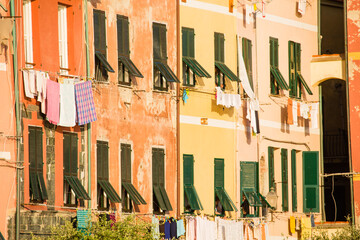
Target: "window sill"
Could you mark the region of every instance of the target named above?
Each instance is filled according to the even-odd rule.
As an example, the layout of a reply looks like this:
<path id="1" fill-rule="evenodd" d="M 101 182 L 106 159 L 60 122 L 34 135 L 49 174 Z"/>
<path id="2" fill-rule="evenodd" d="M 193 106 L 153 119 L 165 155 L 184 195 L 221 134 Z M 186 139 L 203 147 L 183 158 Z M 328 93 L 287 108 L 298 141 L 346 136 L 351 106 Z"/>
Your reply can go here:
<path id="1" fill-rule="evenodd" d="M 117 86 L 120 87 L 129 89 L 133 89 L 133 87 L 130 83 L 130 85 L 118 83 Z"/>
<path id="2" fill-rule="evenodd" d="M 98 84 L 110 85 L 110 81 L 101 81 L 93 80 L 93 83 Z"/>
<path id="3" fill-rule="evenodd" d="M 189 87 L 194 88 L 196 87 L 196 85 L 192 85 L 184 84 L 181 86 L 185 87 Z"/>
<path id="4" fill-rule="evenodd" d="M 171 93 L 167 90 L 164 90 L 154 89 L 152 90 L 154 93 L 165 94 L 169 94 Z"/>

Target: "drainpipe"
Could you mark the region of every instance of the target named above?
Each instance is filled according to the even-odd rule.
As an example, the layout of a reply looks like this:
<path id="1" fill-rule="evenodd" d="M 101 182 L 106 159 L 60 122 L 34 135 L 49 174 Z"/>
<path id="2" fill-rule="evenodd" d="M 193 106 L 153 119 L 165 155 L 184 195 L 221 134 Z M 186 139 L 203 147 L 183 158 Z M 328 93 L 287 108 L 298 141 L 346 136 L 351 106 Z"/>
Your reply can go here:
<path id="1" fill-rule="evenodd" d="M 17 183 L 16 196 L 16 210 L 15 227 L 16 225 L 15 232 L 16 240 L 20 240 L 20 202 L 21 198 L 20 185 L 20 169 L 18 165 L 20 161 L 20 138 L 21 134 L 20 111 L 20 102 L 19 93 L 18 70 L 18 63 L 17 46 L 16 23 L 16 21 L 13 27 L 13 67 L 14 81 L 15 103 L 16 126 L 16 147 L 17 151 L 16 158 L 17 165 L 16 172 Z M 15 6 L 14 0 L 10 0 L 10 15 L 15 16 Z"/>
<path id="2" fill-rule="evenodd" d="M 181 194 L 180 187 L 180 83 L 177 83 L 176 94 L 177 95 L 176 102 L 176 137 L 176 141 L 177 163 L 177 217 L 181 216 L 180 215 L 180 192 Z M 180 67 L 181 63 L 180 58 L 180 7 L 179 0 L 177 0 L 176 3 L 176 39 L 177 49 L 176 53 L 177 59 L 177 76 L 179 80 L 180 78 Z"/>
<path id="3" fill-rule="evenodd" d="M 346 90 L 347 112 L 347 122 L 348 138 L 348 142 L 349 164 L 349 171 L 352 173 L 353 172 L 352 163 L 351 140 L 350 121 L 350 114 L 349 87 L 349 80 L 348 65 L 349 67 L 348 58 L 348 39 L 347 18 L 347 1 L 344 1 L 344 6 L 343 4 L 344 12 L 344 24 L 345 46 L 345 70 Z M 355 225 L 355 215 L 354 202 L 353 181 L 353 176 L 351 173 L 350 177 L 350 186 L 351 210 L 352 218 L 351 216 L 352 224 Z"/>
<path id="4" fill-rule="evenodd" d="M 89 54 L 90 56 L 88 41 L 89 43 L 88 28 L 88 17 L 87 4 L 87 0 L 84 0 L 85 28 L 85 37 L 86 57 L 86 74 L 87 80 L 90 75 L 90 61 Z M 88 168 L 88 193 L 91 199 L 91 125 L 89 122 L 87 125 L 87 148 Z M 88 208 L 91 209 L 91 200 L 88 200 Z"/>

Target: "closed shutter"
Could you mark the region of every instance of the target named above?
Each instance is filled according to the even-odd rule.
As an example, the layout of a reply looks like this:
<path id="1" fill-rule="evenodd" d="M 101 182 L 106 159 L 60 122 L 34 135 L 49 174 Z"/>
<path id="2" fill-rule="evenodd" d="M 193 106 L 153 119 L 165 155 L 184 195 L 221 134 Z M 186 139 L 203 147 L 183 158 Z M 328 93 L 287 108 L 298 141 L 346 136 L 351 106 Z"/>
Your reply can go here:
<path id="1" fill-rule="evenodd" d="M 103 179 L 102 172 L 102 147 L 99 141 L 97 141 L 97 178 L 99 179 Z"/>
<path id="2" fill-rule="evenodd" d="M 108 144 L 106 141 L 103 145 L 102 150 L 103 162 L 102 160 L 103 169 L 103 173 L 104 179 L 108 180 L 109 182 L 109 168 L 108 151 Z"/>
<path id="3" fill-rule="evenodd" d="M 63 134 L 63 165 L 64 171 L 63 169 L 64 175 L 69 175 L 70 171 L 70 163 L 71 155 L 70 151 L 71 145 L 71 135 L 67 134 Z"/>
<path id="4" fill-rule="evenodd" d="M 161 25 L 160 30 L 160 44 L 161 54 L 161 58 L 162 60 L 166 60 L 167 58 L 167 44 L 166 31 L 167 33 L 166 27 L 165 25 Z"/>
<path id="5" fill-rule="evenodd" d="M 123 16 L 117 15 L 117 28 L 118 48 L 118 55 L 130 56 L 129 55 L 130 52 L 129 47 L 129 21 L 127 17 Z"/>
<path id="6" fill-rule="evenodd" d="M 157 149 L 154 149 L 153 147 L 152 152 L 152 175 L 153 185 L 158 185 L 159 166 L 158 165 L 158 153 Z"/>
<path id="7" fill-rule="evenodd" d="M 189 38 L 188 43 L 189 41 L 189 57 L 190 57 L 194 58 L 195 56 L 195 49 L 194 34 L 195 36 L 194 31 L 194 29 L 189 29 L 188 38 Z"/>
<path id="8" fill-rule="evenodd" d="M 78 167 L 78 138 L 76 134 L 71 134 L 71 162 L 70 167 L 71 175 L 77 177 Z"/>
<path id="9" fill-rule="evenodd" d="M 97 10 L 94 10 L 93 17 L 94 15 L 94 39 L 95 51 L 97 51 L 101 53 L 106 57 L 106 23 L 105 12 Z"/>
<path id="10" fill-rule="evenodd" d="M 194 163 L 194 160 L 193 155 L 185 155 L 184 153 L 183 158 L 183 170 L 184 184 L 185 186 L 189 185 L 193 185 L 194 183 L 194 177 L 193 179 L 194 171 L 193 167 Z"/>
<path id="11" fill-rule="evenodd" d="M 258 190 L 258 164 L 255 162 L 240 162 L 240 169 L 241 167 L 240 174 L 241 192 L 246 191 L 250 191 L 257 192 Z M 242 195 L 241 198 L 242 200 Z"/>
<path id="12" fill-rule="evenodd" d="M 268 168 L 269 174 L 269 190 L 270 192 L 271 188 L 275 188 L 274 182 L 275 184 L 274 171 L 274 148 L 272 147 L 268 147 L 268 164 L 269 170 Z"/>
<path id="13" fill-rule="evenodd" d="M 159 185 L 165 187 L 165 173 L 164 169 L 165 165 L 164 160 L 164 151 L 163 149 L 159 149 L 158 152 L 158 160 L 159 174 L 158 179 L 159 179 L 158 181 Z"/>
<path id="14" fill-rule="evenodd" d="M 288 153 L 287 149 L 281 149 L 281 159 L 282 177 L 282 210 L 284 211 L 288 211 Z"/>
<path id="15" fill-rule="evenodd" d="M 194 29 L 186 28 L 182 28 L 182 48 L 183 57 L 189 57 L 194 58 Z"/>
<path id="16" fill-rule="evenodd" d="M 215 177 L 214 181 L 215 183 L 215 188 L 224 188 L 224 159 L 216 158 L 215 159 L 215 165 L 214 169 Z"/>
<path id="17" fill-rule="evenodd" d="M 220 33 L 215 33 L 214 35 L 215 39 L 214 42 L 215 50 L 214 48 L 215 54 L 215 61 L 221 62 L 224 63 L 224 34 Z"/>
<path id="18" fill-rule="evenodd" d="M 318 164 L 319 158 L 319 152 L 315 151 L 303 151 L 303 185 L 304 213 L 313 212 L 319 212 L 319 186 L 318 182 L 319 178 Z"/>
<path id="19" fill-rule="evenodd" d="M 289 93 L 291 97 L 296 97 L 296 73 L 295 54 L 295 43 L 291 41 L 289 41 L 289 77 L 290 93 Z"/>
<path id="20" fill-rule="evenodd" d="M 35 128 L 31 128 L 29 126 L 29 157 L 30 169 L 29 167 L 30 172 L 36 172 L 37 165 L 36 164 L 36 130 Z"/>
<path id="21" fill-rule="evenodd" d="M 297 183 L 296 176 L 296 150 L 292 149 L 294 150 L 291 150 L 291 163 L 292 181 L 292 210 L 293 212 L 297 212 Z"/>
<path id="22" fill-rule="evenodd" d="M 36 128 L 36 163 L 37 169 L 36 171 L 41 174 L 43 173 L 43 140 L 42 142 L 43 137 L 43 133 L 41 128 Z"/>
<path id="23" fill-rule="evenodd" d="M 106 142 L 101 141 L 97 141 L 97 169 L 98 179 L 104 180 L 108 180 L 109 176 L 108 167 L 108 143 Z"/>
<path id="24" fill-rule="evenodd" d="M 127 144 L 121 144 L 121 174 L 122 182 L 132 183 L 131 182 L 131 145 Z"/>
<path id="25" fill-rule="evenodd" d="M 242 44 L 243 56 L 246 69 L 249 81 L 252 88 L 253 89 L 252 69 L 252 45 L 251 40 L 244 38 L 242 40 Z"/>

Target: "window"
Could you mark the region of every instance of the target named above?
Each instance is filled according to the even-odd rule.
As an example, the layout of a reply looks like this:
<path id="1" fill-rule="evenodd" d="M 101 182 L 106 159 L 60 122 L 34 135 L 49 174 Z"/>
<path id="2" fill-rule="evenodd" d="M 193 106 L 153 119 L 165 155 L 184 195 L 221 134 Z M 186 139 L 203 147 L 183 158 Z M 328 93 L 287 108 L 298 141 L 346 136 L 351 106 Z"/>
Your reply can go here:
<path id="1" fill-rule="evenodd" d="M 211 77 L 209 73 L 196 61 L 195 56 L 195 44 L 194 39 L 195 35 L 194 33 L 194 29 L 182 27 L 182 43 L 183 65 L 183 85 L 190 86 L 195 86 L 196 82 L 196 76 L 209 78 Z"/>
<path id="2" fill-rule="evenodd" d="M 194 159 L 193 155 L 189 155 L 185 154 L 183 156 L 183 165 L 184 197 L 184 211 L 187 212 L 192 212 L 195 210 L 202 210 L 203 208 L 195 188 L 194 185 Z"/>
<path id="3" fill-rule="evenodd" d="M 269 177 L 269 192 L 273 187 L 275 192 L 276 189 L 275 188 L 275 182 L 274 165 L 274 148 L 272 147 L 268 147 L 268 155 Z"/>
<path id="4" fill-rule="evenodd" d="M 77 206 L 77 199 L 86 200 L 90 200 L 89 196 L 78 178 L 78 138 L 76 133 L 63 133 L 63 169 L 64 181 L 64 205 L 72 205 Z"/>
<path id="5" fill-rule="evenodd" d="M 153 47 L 154 69 L 154 89 L 164 91 L 168 91 L 168 82 L 179 82 L 176 76 L 167 64 L 167 50 L 166 25 L 163 24 L 153 23 Z"/>
<path id="6" fill-rule="evenodd" d="M 279 95 L 280 91 L 280 89 L 287 90 L 289 89 L 289 87 L 282 75 L 278 67 L 278 40 L 279 39 L 270 37 L 270 80 L 271 94 L 275 95 Z"/>
<path id="7" fill-rule="evenodd" d="M 158 213 L 172 210 L 172 207 L 165 189 L 165 173 L 164 150 L 162 149 L 156 148 L 152 148 L 152 170 L 153 192 L 153 211 L 154 213 Z"/>
<path id="8" fill-rule="evenodd" d="M 129 21 L 127 17 L 119 15 L 117 15 L 117 27 L 118 49 L 118 80 L 119 84 L 127 85 L 131 85 L 131 79 L 130 75 L 137 77 L 143 78 L 143 76 L 135 65 L 130 58 L 129 35 Z"/>
<path id="9" fill-rule="evenodd" d="M 214 182 L 215 202 L 215 206 L 216 210 L 221 214 L 218 215 L 224 215 L 224 211 L 237 211 L 237 209 L 235 205 L 227 193 L 224 187 L 224 159 L 216 158 L 214 160 Z M 223 212 L 219 211 L 218 203 L 216 202 L 220 202 L 222 211 Z"/>
<path id="10" fill-rule="evenodd" d="M 32 68 L 34 64 L 33 57 L 33 46 L 32 25 L 32 18 L 31 1 L 29 0 L 24 0 L 23 3 L 23 18 L 24 36 L 24 40 L 25 64 L 26 68 Z"/>
<path id="11" fill-rule="evenodd" d="M 225 77 L 229 78 L 232 81 L 240 81 L 240 79 L 225 65 L 224 60 L 224 43 L 225 39 L 223 33 L 214 33 L 214 41 L 215 69 L 215 85 L 220 88 L 224 90 L 226 87 Z"/>
<path id="12" fill-rule="evenodd" d="M 281 160 L 282 178 L 282 209 L 284 212 L 288 211 L 288 153 L 287 149 L 281 149 Z"/>
<path id="13" fill-rule="evenodd" d="M 249 204 L 249 211 L 246 216 L 247 217 L 251 217 L 258 216 L 259 214 L 258 207 L 261 207 L 261 203 L 259 198 L 257 194 L 258 192 L 258 163 L 256 162 L 240 162 L 240 179 L 241 183 L 240 188 L 241 196 L 241 203 L 242 205 L 245 200 L 244 199 L 246 198 Z M 244 218 L 245 216 L 244 214 L 242 210 L 241 214 Z"/>
<path id="14" fill-rule="evenodd" d="M 132 202 L 137 205 L 142 204 L 146 204 L 146 202 L 135 188 L 132 183 L 131 178 L 132 169 L 131 166 L 132 166 L 131 159 L 131 145 L 127 144 L 121 144 L 121 181 L 122 185 L 121 190 L 122 206 L 122 210 L 125 212 L 132 212 L 133 209 Z"/>
<path id="15" fill-rule="evenodd" d="M 318 166 L 319 156 L 319 152 L 315 151 L 304 151 L 303 154 L 303 191 L 304 213 L 319 212 L 319 182 L 318 184 L 319 176 Z"/>
<path id="16" fill-rule="evenodd" d="M 109 181 L 109 164 L 108 153 L 109 151 L 108 142 L 102 141 L 97 141 L 97 184 L 98 182 L 97 191 L 97 200 L 99 209 L 109 209 L 110 202 L 116 202 L 120 203 L 121 199 Z"/>
<path id="17" fill-rule="evenodd" d="M 289 76 L 290 94 L 289 92 L 290 97 L 301 99 L 301 86 L 305 86 L 304 87 L 308 93 L 308 94 L 312 95 L 313 94 L 306 82 L 301 74 L 301 45 L 298 43 L 294 43 L 296 42 L 289 41 Z"/>
<path id="18" fill-rule="evenodd" d="M 60 73 L 63 74 L 68 74 L 68 49 L 67 40 L 68 42 L 67 33 L 67 7 L 63 5 L 59 5 L 58 8 L 58 25 L 59 45 L 59 51 Z"/>
<path id="19" fill-rule="evenodd" d="M 43 174 L 43 133 L 41 127 L 29 127 L 29 161 L 30 165 L 29 169 L 30 185 L 30 200 L 36 202 L 42 202 L 48 199 L 48 197 L 44 179 Z"/>
<path id="20" fill-rule="evenodd" d="M 252 45 L 251 40 L 244 38 L 242 40 L 242 52 L 246 70 L 251 87 L 253 90 L 253 86 L 252 67 Z"/>
<path id="21" fill-rule="evenodd" d="M 296 171 L 296 150 L 292 149 L 291 152 L 291 167 L 292 185 L 292 210 L 293 212 L 297 212 L 297 188 Z"/>
<path id="22" fill-rule="evenodd" d="M 93 14 L 94 22 L 94 34 L 95 56 L 95 79 L 98 81 L 104 82 L 108 80 L 108 73 L 106 72 L 114 72 L 113 68 L 110 65 L 107 60 L 107 56 L 106 35 L 106 23 L 105 12 L 97 10 L 94 10 Z"/>

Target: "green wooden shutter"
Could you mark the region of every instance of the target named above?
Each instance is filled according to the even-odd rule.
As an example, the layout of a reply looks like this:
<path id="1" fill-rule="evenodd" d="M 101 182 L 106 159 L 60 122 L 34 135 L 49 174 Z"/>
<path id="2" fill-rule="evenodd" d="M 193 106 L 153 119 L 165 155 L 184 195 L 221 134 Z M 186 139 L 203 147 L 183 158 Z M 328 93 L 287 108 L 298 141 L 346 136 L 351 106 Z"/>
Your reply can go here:
<path id="1" fill-rule="evenodd" d="M 36 160 L 37 172 L 39 173 L 43 173 L 43 133 L 41 128 L 36 128 Z"/>
<path id="2" fill-rule="evenodd" d="M 93 17 L 94 15 L 94 39 L 95 51 L 99 51 L 100 52 L 106 56 L 106 23 L 105 12 L 97 10 L 94 10 Z"/>
<path id="3" fill-rule="evenodd" d="M 71 134 L 71 156 L 70 171 L 73 176 L 77 177 L 78 167 L 78 138 L 76 134 Z"/>
<path id="4" fill-rule="evenodd" d="M 223 62 L 224 64 L 224 40 L 225 42 L 224 34 L 220 34 L 219 37 L 219 48 L 220 46 L 219 52 L 220 62 Z"/>
<path id="5" fill-rule="evenodd" d="M 188 39 L 189 45 L 189 57 L 195 58 L 195 43 L 194 36 L 195 38 L 194 29 L 189 29 L 189 33 L 188 35 L 189 41 Z"/>
<path id="6" fill-rule="evenodd" d="M 132 183 L 131 182 L 131 145 L 127 144 L 121 144 L 121 174 L 122 182 Z"/>
<path id="7" fill-rule="evenodd" d="M 153 148 L 152 151 L 152 177 L 153 185 L 158 185 L 159 166 L 158 165 L 158 153 L 157 149 Z"/>
<path id="8" fill-rule="evenodd" d="M 70 161 L 71 155 L 70 151 L 71 143 L 71 136 L 68 134 L 63 134 L 63 165 L 64 171 L 63 169 L 64 175 L 69 175 L 70 173 Z"/>
<path id="9" fill-rule="evenodd" d="M 252 70 L 252 47 L 251 40 L 244 38 L 242 40 L 242 44 L 243 56 L 246 69 L 249 81 L 252 88 L 253 88 Z"/>
<path id="10" fill-rule="evenodd" d="M 153 57 L 156 59 L 161 59 L 160 47 L 160 43 L 159 24 L 153 23 Z"/>
<path id="11" fill-rule="evenodd" d="M 216 158 L 215 157 L 214 165 L 215 163 L 214 172 L 214 182 L 215 188 L 223 188 L 224 186 L 224 159 Z"/>
<path id="12" fill-rule="evenodd" d="M 297 188 L 296 171 L 296 150 L 292 149 L 291 152 L 291 162 L 292 180 L 292 210 L 293 212 L 297 212 Z"/>
<path id="13" fill-rule="evenodd" d="M 194 172 L 193 168 L 194 160 L 193 155 L 189 155 L 185 154 L 183 156 L 183 177 L 184 177 L 183 181 L 185 186 L 192 185 L 194 184 L 194 180 L 193 178 Z"/>
<path id="14" fill-rule="evenodd" d="M 219 58 L 219 51 L 218 53 L 219 49 L 218 38 L 218 33 L 214 33 L 214 53 L 215 61 L 220 61 L 218 60 Z"/>
<path id="15" fill-rule="evenodd" d="M 282 177 L 282 210 L 284 211 L 288 211 L 288 153 L 287 149 L 281 149 L 281 159 Z"/>
<path id="16" fill-rule="evenodd" d="M 165 169 L 164 156 L 164 150 L 162 149 L 158 149 L 158 159 L 159 173 L 159 177 L 158 179 L 159 185 L 165 187 L 165 174 L 164 167 Z"/>
<path id="17" fill-rule="evenodd" d="M 161 54 L 161 58 L 162 60 L 166 60 L 167 58 L 167 44 L 166 31 L 167 33 L 166 27 L 165 25 L 161 25 L 160 30 L 160 44 Z"/>
<path id="18" fill-rule="evenodd" d="M 188 28 L 184 28 L 183 26 L 182 31 L 182 55 L 185 57 L 189 57 L 189 51 L 188 53 L 189 49 L 189 36 L 188 38 L 189 33 Z"/>
<path id="19" fill-rule="evenodd" d="M 319 178 L 318 164 L 319 158 L 319 152 L 315 151 L 304 151 L 303 154 L 303 203 L 304 201 L 303 207 L 304 213 L 313 212 L 319 212 L 319 186 L 318 182 Z"/>
<path id="20" fill-rule="evenodd" d="M 97 141 L 97 179 L 102 179 L 103 175 L 102 177 L 102 147 L 99 141 Z"/>
<path id="21" fill-rule="evenodd" d="M 274 47 L 275 41 L 274 43 L 274 38 L 271 38 L 270 36 L 270 66 L 274 66 L 274 53 L 275 55 L 274 50 L 275 50 Z"/>
<path id="22" fill-rule="evenodd" d="M 295 69 L 296 73 L 299 73 L 300 73 L 301 69 L 301 47 L 299 43 L 295 43 Z M 297 98 L 301 98 L 301 81 L 297 75 L 298 74 L 295 74 L 295 86 L 296 96 Z"/>
<path id="23" fill-rule="evenodd" d="M 129 50 L 129 22 L 127 17 L 123 16 L 117 15 L 117 27 L 118 47 L 118 55 L 122 55 L 129 56 L 130 51 Z"/>
<path id="24" fill-rule="evenodd" d="M 289 95 L 292 97 L 296 97 L 296 73 L 295 54 L 295 43 L 291 41 L 290 40 L 288 44 L 289 46 L 289 79 L 290 91 Z"/>
<path id="25" fill-rule="evenodd" d="M 105 179 L 109 181 L 109 164 L 108 153 L 109 149 L 108 144 L 107 142 L 104 142 L 102 149 L 103 163 L 102 161 L 103 169 L 103 175 Z"/>
<path id="26" fill-rule="evenodd" d="M 109 175 L 108 168 L 109 168 L 108 161 L 108 143 L 106 142 L 101 141 L 97 141 L 97 175 L 98 179 L 104 180 L 108 180 L 109 179 Z"/>
<path id="27" fill-rule="evenodd" d="M 29 168 L 30 172 L 36 172 L 37 165 L 36 164 L 36 129 L 34 128 L 30 128 L 29 126 L 29 160 L 30 166 Z"/>
<path id="28" fill-rule="evenodd" d="M 274 66 L 277 67 L 278 67 L 278 39 L 274 38 L 273 41 L 274 39 Z"/>
<path id="29" fill-rule="evenodd" d="M 224 43 L 225 39 L 224 38 L 224 34 L 220 33 L 214 33 L 214 39 L 215 37 L 214 44 L 215 48 L 214 49 L 215 57 L 215 61 L 222 62 L 223 64 L 224 60 Z"/>
<path id="30" fill-rule="evenodd" d="M 268 147 L 268 164 L 269 170 L 268 168 L 269 174 L 269 192 L 272 187 L 275 188 L 274 168 L 274 148 L 272 147 Z M 275 189 L 274 190 L 275 192 Z"/>
<path id="31" fill-rule="evenodd" d="M 256 162 L 240 162 L 240 180 L 241 192 L 244 191 L 252 191 L 257 192 L 258 190 L 258 163 Z M 242 195 L 241 198 L 242 200 Z"/>

